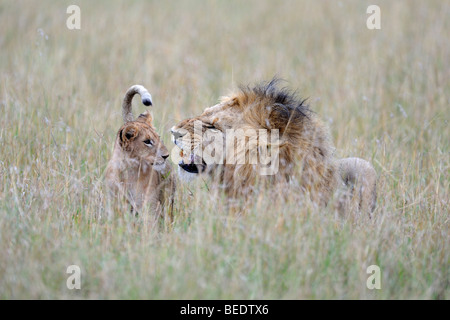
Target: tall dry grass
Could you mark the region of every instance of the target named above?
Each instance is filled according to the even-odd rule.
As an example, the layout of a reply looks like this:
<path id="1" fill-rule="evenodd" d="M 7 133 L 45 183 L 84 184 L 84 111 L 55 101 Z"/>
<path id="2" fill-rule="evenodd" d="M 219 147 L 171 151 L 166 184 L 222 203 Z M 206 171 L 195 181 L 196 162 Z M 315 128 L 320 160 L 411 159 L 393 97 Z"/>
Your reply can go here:
<path id="1" fill-rule="evenodd" d="M 377 1 L 382 13 L 382 30 L 366 29 L 366 1 L 5 1 L 0 1 L 0 298 L 114 298 L 187 299 L 208 298 L 247 299 L 326 298 L 349 299 L 449 299 L 449 147 L 450 5 L 445 1 Z M 336 217 L 332 209 L 318 210 L 309 204 L 287 201 L 283 206 L 273 207 L 263 192 L 255 197 L 255 203 L 242 218 L 228 215 L 221 196 L 210 195 L 203 181 L 178 187 L 175 224 L 171 228 L 149 225 L 144 216 L 135 217 L 127 213 L 127 206 L 115 211 L 104 197 L 103 172 L 110 156 L 115 134 L 121 124 L 121 98 L 130 84 L 143 83 L 153 95 L 155 123 L 167 146 L 171 146 L 168 129 L 179 120 L 197 114 L 239 83 L 254 83 L 277 75 L 282 77 L 304 97 L 309 97 L 310 107 L 329 123 L 339 157 L 358 156 L 372 161 L 379 175 L 377 208 L 372 219 L 365 216 Z M 66 28 L 66 7 L 74 2 L 81 7 L 81 30 L 71 31 Z M 82 290 L 68 290 L 66 268 L 75 263 L 82 269 Z M 373 263 L 381 267 L 381 290 L 368 290 L 366 268 Z M 135 103 L 136 112 L 144 107 Z"/>

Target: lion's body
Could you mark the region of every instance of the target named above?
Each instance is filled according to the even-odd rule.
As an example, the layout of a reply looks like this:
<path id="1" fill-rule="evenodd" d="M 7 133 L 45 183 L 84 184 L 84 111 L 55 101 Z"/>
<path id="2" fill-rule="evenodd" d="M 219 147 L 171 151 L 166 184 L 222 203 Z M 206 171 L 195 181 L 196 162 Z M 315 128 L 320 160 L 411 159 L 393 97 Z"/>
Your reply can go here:
<path id="1" fill-rule="evenodd" d="M 124 100 L 124 117 L 125 123 L 119 130 L 115 141 L 113 155 L 107 166 L 105 173 L 106 182 L 114 196 L 124 196 L 130 203 L 134 211 L 140 212 L 147 203 L 153 212 L 160 213 L 168 199 L 171 206 L 175 187 L 171 166 L 166 160 L 169 154 L 152 124 L 152 118 L 149 112 L 142 113 L 136 120 L 132 121 L 133 117 L 131 111 L 131 98 L 138 90 L 132 90 L 133 86 L 128 92 Z M 141 94 L 144 100 L 147 95 Z"/>
<path id="2" fill-rule="evenodd" d="M 278 130 L 279 138 L 275 144 L 279 151 L 278 170 L 272 175 L 260 176 L 261 165 L 248 163 L 238 164 L 225 162 L 220 165 L 210 164 L 204 165 L 206 173 L 219 178 L 227 193 L 233 198 L 251 192 L 256 187 L 256 182 L 265 181 L 270 185 L 279 187 L 297 185 L 301 190 L 289 190 L 293 192 L 301 192 L 310 196 L 312 200 L 323 205 L 327 205 L 341 180 L 340 174 L 347 170 L 351 171 L 351 167 L 345 166 L 339 172 L 339 164 L 333 154 L 334 148 L 327 128 L 314 112 L 310 111 L 303 101 L 296 98 L 294 94 L 284 89 L 278 89 L 276 80 L 269 83 L 252 88 L 242 88 L 237 92 L 221 99 L 220 103 L 205 110 L 200 116 L 182 121 L 171 130 L 175 137 L 174 141 L 182 150 L 195 153 L 201 143 L 205 146 L 214 142 L 202 140 L 195 134 L 194 125 L 200 121 L 204 132 L 211 128 L 220 132 L 225 141 L 229 135 L 230 129 L 248 131 L 257 134 L 256 141 L 260 139 L 259 132 Z M 249 156 L 250 150 L 244 148 L 245 156 Z M 225 147 L 224 152 L 229 153 L 230 149 Z M 183 163 L 184 168 L 191 166 Z M 191 159 L 196 159 L 196 155 Z"/>

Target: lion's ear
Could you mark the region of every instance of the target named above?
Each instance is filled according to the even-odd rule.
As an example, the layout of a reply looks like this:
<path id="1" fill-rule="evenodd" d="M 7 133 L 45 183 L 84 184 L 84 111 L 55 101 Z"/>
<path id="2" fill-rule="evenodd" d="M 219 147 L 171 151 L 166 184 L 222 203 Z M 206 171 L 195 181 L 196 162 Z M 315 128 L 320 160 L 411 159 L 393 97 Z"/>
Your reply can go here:
<path id="1" fill-rule="evenodd" d="M 219 98 L 219 102 L 222 104 L 225 104 L 230 106 L 239 105 L 240 105 L 241 101 L 240 102 L 239 97 L 233 94 L 234 95 L 227 96 L 223 96 Z"/>
<path id="2" fill-rule="evenodd" d="M 121 144 L 122 145 L 126 145 L 130 142 L 134 140 L 137 136 L 138 134 L 138 130 L 133 126 L 128 126 L 119 131 L 119 137 Z"/>
<path id="3" fill-rule="evenodd" d="M 141 114 L 140 114 L 137 120 L 138 121 L 140 121 L 146 123 L 151 126 L 152 125 L 152 121 L 153 119 L 151 114 L 148 110 Z"/>

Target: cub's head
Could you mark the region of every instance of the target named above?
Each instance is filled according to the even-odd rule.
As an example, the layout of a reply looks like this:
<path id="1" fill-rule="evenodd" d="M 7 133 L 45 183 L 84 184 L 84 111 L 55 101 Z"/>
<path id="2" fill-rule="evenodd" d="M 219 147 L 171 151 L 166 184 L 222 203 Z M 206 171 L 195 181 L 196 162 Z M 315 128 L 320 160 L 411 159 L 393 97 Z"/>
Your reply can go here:
<path id="1" fill-rule="evenodd" d="M 141 166 L 145 166 L 144 169 L 148 166 L 156 171 L 160 171 L 164 169 L 166 165 L 166 160 L 169 156 L 169 153 L 165 145 L 164 145 L 152 124 L 152 117 L 147 111 L 142 114 L 134 121 L 127 122 L 119 129 L 117 136 L 116 144 L 124 154 L 124 156 L 128 161 L 133 162 Z"/>

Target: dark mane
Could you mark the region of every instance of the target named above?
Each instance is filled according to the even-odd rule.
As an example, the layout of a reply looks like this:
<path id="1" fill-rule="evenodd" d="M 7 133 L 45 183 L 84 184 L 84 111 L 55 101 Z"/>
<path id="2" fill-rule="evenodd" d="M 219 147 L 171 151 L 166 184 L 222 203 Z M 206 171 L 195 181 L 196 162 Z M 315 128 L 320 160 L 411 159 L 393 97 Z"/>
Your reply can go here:
<path id="1" fill-rule="evenodd" d="M 299 98 L 296 91 L 293 91 L 287 87 L 283 87 L 279 88 L 279 83 L 285 81 L 285 80 L 275 77 L 268 82 L 264 81 L 257 84 L 252 88 L 248 86 L 239 86 L 239 88 L 244 94 L 251 92 L 256 95 L 262 98 L 268 98 L 273 101 L 274 104 L 279 104 L 300 113 L 304 116 L 307 116 L 308 112 L 310 111 L 308 105 L 305 104 L 307 98 L 305 99 Z"/>
<path id="2" fill-rule="evenodd" d="M 262 115 L 272 120 L 275 128 L 279 128 L 283 131 L 289 127 L 301 125 L 301 124 L 305 118 L 309 118 L 311 111 L 306 103 L 307 99 L 298 98 L 297 92 L 285 87 L 280 87 L 279 84 L 282 80 L 278 78 L 274 78 L 267 82 L 261 82 L 253 87 L 247 86 L 239 86 L 240 92 L 240 96 L 245 98 L 243 105 L 249 106 L 253 106 L 257 105 L 261 108 L 271 107 L 268 115 L 265 111 L 262 111 Z M 264 119 L 259 119 L 259 123 L 264 127 Z"/>

